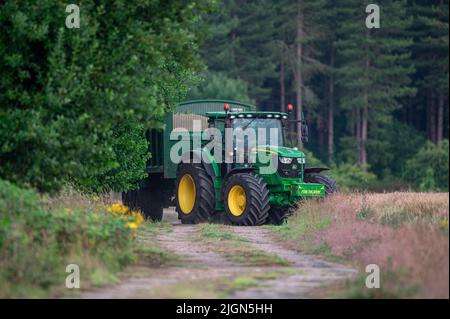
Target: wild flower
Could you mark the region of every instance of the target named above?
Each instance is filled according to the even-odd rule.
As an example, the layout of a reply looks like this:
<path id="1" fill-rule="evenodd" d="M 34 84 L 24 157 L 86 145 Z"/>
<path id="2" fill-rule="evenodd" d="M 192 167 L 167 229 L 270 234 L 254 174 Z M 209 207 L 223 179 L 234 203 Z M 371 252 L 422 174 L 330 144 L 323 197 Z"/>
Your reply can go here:
<path id="1" fill-rule="evenodd" d="M 139 225 L 143 222 L 144 218 L 140 212 L 133 210 L 132 210 L 121 202 L 117 202 L 113 204 L 106 210 L 115 217 L 119 218 L 124 221 L 126 221 L 126 225 L 131 229 L 137 229 Z"/>

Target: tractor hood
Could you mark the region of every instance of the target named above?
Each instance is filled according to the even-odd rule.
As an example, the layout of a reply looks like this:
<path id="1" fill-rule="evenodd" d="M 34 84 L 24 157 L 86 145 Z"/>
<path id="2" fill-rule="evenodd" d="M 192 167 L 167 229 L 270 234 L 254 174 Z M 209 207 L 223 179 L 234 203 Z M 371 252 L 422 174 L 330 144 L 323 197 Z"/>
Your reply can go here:
<path id="1" fill-rule="evenodd" d="M 266 145 L 264 146 L 259 146 L 256 150 L 256 152 L 263 152 L 265 151 L 271 153 L 276 154 L 280 157 L 302 158 L 306 157 L 304 153 L 295 148 L 282 147 L 276 146 Z"/>

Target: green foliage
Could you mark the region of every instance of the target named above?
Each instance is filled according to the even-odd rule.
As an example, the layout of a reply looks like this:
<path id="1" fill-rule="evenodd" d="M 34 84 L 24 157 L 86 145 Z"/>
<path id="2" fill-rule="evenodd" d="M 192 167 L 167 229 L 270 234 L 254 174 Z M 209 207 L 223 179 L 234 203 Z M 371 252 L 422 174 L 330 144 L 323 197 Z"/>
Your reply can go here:
<path id="1" fill-rule="evenodd" d="M 306 158 L 307 167 L 326 167 L 314 154 L 314 153 L 306 149 L 304 149 L 301 151 L 305 154 Z"/>
<path id="2" fill-rule="evenodd" d="M 142 124 L 134 123 L 130 121 L 121 126 L 117 126 L 114 130 L 113 159 L 116 163 L 115 167 L 110 170 L 103 173 L 92 174 L 85 179 L 81 180 L 80 185 L 84 190 L 96 190 L 109 189 L 117 191 L 131 189 L 136 187 L 136 182 L 148 176 L 142 168 L 146 166 L 146 162 L 152 156 L 148 151 L 148 142 L 143 134 L 144 128 Z"/>
<path id="3" fill-rule="evenodd" d="M 238 101 L 253 104 L 256 102 L 250 98 L 248 92 L 248 85 L 245 81 L 238 79 L 232 79 L 221 73 L 208 72 L 201 84 L 191 90 L 188 95 L 188 99 L 225 99 Z"/>
<path id="4" fill-rule="evenodd" d="M 376 175 L 364 169 L 361 165 L 356 164 L 342 163 L 344 164 L 334 165 L 331 168 L 330 174 L 335 180 L 340 189 L 340 190 L 361 189 L 366 189 L 370 187 L 377 179 Z"/>
<path id="5" fill-rule="evenodd" d="M 276 66 L 274 58 L 279 50 L 274 42 L 274 2 L 265 0 L 243 2 L 236 0 L 228 0 L 222 2 L 217 11 L 206 19 L 209 26 L 208 35 L 205 39 L 205 43 L 200 48 L 201 55 L 211 72 L 223 73 L 231 79 L 238 79 L 245 82 L 251 99 L 259 102 L 263 98 L 267 98 L 270 92 L 270 88 L 265 88 L 264 84 L 267 79 L 274 79 L 276 75 L 275 70 Z"/>
<path id="6" fill-rule="evenodd" d="M 377 180 L 377 176 L 373 173 L 363 169 L 364 168 L 360 165 L 347 162 L 343 162 L 337 165 L 333 163 L 330 167 L 330 171 L 326 171 L 325 173 L 331 175 L 335 180 L 340 190 L 345 190 L 368 189 L 372 187 Z M 306 156 L 307 167 L 327 167 L 327 165 L 323 164 L 312 152 L 307 150 L 303 150 Z"/>
<path id="7" fill-rule="evenodd" d="M 421 191 L 432 191 L 436 190 L 447 191 L 449 190 L 449 140 L 445 140 L 438 145 L 433 144 L 429 142 L 423 147 L 412 157 L 406 162 L 404 173 L 404 178 L 409 181 L 414 183 Z"/>
<path id="8" fill-rule="evenodd" d="M 17 297 L 23 294 L 29 297 L 33 295 L 42 296 L 49 292 L 51 287 L 61 286 L 65 281 L 66 274 L 65 269 L 66 265 L 74 263 L 80 266 L 87 281 L 91 274 L 95 277 L 95 269 L 104 268 L 106 272 L 116 272 L 134 259 L 133 250 L 134 241 L 131 235 L 131 231 L 121 219 L 115 218 L 103 209 L 94 206 L 84 209 L 56 207 L 50 207 L 49 199 L 41 198 L 33 191 L 19 188 L 8 182 L 0 180 L 0 297 Z"/>
<path id="9" fill-rule="evenodd" d="M 182 100 L 191 86 L 197 81 L 196 73 L 203 68 L 196 51 L 198 44 L 200 15 L 209 10 L 212 1 L 141 1 L 132 3 L 122 0 L 116 0 L 101 4 L 95 1 L 84 1 L 80 6 L 81 16 L 79 29 L 67 29 L 64 24 L 66 3 L 56 0 L 19 2 L 13 1 L 3 2 L 0 7 L 0 25 L 3 31 L 0 35 L 0 150 L 0 177 L 24 185 L 31 185 L 42 191 L 57 191 L 64 180 L 70 180 L 82 187 L 94 190 L 129 188 L 144 173 L 146 156 L 141 152 L 145 142 L 143 128 L 160 126 L 162 117 Z M 128 137 L 137 139 L 126 145 L 121 145 Z M 124 132 L 127 127 L 133 127 L 133 133 Z M 124 170 L 130 172 L 125 178 Z M 117 153 L 124 150 L 129 154 Z"/>
<path id="10" fill-rule="evenodd" d="M 393 120 L 380 127 L 372 129 L 372 138 L 368 144 L 368 150 L 371 160 L 371 169 L 380 177 L 385 179 L 394 178 L 401 178 L 403 169 L 407 160 L 413 156 L 424 145 L 426 141 L 425 137 L 412 127 L 396 120 Z"/>

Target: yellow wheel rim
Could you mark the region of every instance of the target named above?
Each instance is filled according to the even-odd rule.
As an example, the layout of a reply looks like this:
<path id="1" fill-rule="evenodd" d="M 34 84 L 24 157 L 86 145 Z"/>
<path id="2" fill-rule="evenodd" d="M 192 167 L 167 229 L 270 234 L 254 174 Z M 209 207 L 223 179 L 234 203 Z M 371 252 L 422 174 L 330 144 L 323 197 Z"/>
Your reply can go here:
<path id="1" fill-rule="evenodd" d="M 231 214 L 237 217 L 242 215 L 245 210 L 246 206 L 246 196 L 245 191 L 242 186 L 238 185 L 234 185 L 230 190 L 228 194 L 228 206 L 230 210 Z"/>
<path id="2" fill-rule="evenodd" d="M 196 188 L 194 180 L 191 175 L 187 174 L 181 178 L 178 189 L 178 200 L 179 206 L 183 214 L 187 214 L 191 213 L 194 207 L 196 196 Z"/>

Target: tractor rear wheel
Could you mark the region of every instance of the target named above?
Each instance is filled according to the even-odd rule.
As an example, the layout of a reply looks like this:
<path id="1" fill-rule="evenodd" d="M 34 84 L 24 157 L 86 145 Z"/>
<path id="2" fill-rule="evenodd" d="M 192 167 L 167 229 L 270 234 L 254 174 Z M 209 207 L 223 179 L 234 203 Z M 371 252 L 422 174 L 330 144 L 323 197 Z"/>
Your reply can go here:
<path id="1" fill-rule="evenodd" d="M 338 192 L 338 188 L 336 183 L 332 177 L 323 175 L 318 173 L 310 173 L 305 175 L 304 181 L 307 183 L 314 183 L 321 184 L 325 186 L 325 195 L 329 195 Z"/>
<path id="2" fill-rule="evenodd" d="M 226 215 L 230 222 L 235 225 L 250 226 L 263 225 L 267 219 L 270 207 L 269 204 L 269 191 L 266 185 L 261 178 L 249 173 L 239 174 L 233 175 L 226 180 L 223 190 L 223 205 L 225 209 Z"/>
<path id="3" fill-rule="evenodd" d="M 266 221 L 267 224 L 278 225 L 280 225 L 284 223 L 287 218 L 290 214 L 290 207 L 285 207 L 281 208 L 277 207 L 272 207 L 269 212 L 269 215 Z"/>
<path id="4" fill-rule="evenodd" d="M 201 164 L 181 164 L 178 169 L 177 173 L 175 199 L 176 205 L 176 210 L 179 218 L 183 224 L 194 224 L 208 221 L 214 213 L 215 203 L 215 199 L 213 183 L 211 179 L 204 168 Z"/>

